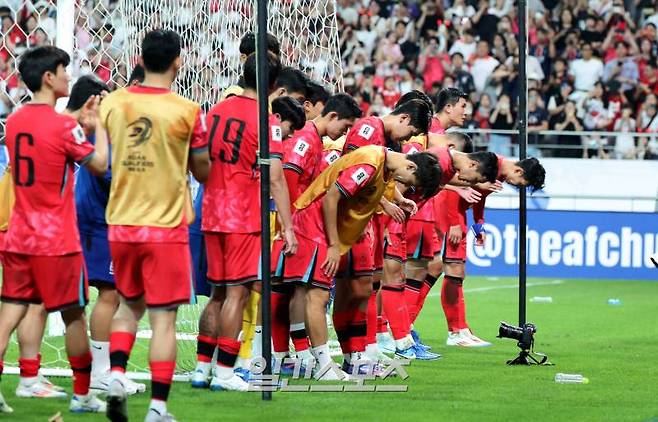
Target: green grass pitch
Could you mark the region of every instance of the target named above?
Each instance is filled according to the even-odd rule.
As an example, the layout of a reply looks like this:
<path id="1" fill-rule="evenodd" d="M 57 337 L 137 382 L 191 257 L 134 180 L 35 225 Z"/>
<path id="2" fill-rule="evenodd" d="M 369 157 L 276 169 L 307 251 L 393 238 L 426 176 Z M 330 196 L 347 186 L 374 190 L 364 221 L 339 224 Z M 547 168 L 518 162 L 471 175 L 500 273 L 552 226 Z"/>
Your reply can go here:
<path id="1" fill-rule="evenodd" d="M 244 420 L 358 420 L 399 421 L 422 420 L 469 421 L 512 421 L 516 420 L 549 421 L 637 421 L 658 420 L 658 366 L 654 358 L 658 336 L 656 318 L 658 283 L 623 281 L 598 281 L 535 279 L 529 280 L 528 296 L 553 296 L 553 303 L 529 303 L 527 319 L 538 325 L 536 350 L 547 353 L 555 366 L 539 367 L 508 367 L 504 362 L 518 353 L 514 341 L 495 338 L 499 320 L 517 323 L 517 292 L 514 279 L 469 278 L 465 284 L 469 321 L 475 333 L 495 344 L 490 348 L 475 351 L 445 347 L 445 322 L 441 311 L 438 284 L 432 293 L 416 326 L 426 342 L 444 357 L 437 362 L 415 362 L 408 368 L 407 393 L 275 393 L 272 402 L 262 402 L 259 393 L 215 393 L 193 390 L 185 383 L 175 383 L 170 398 L 169 410 L 181 421 Z M 0 420 L 43 421 L 60 410 L 66 421 L 89 420 L 105 420 L 102 415 L 69 415 L 65 400 L 16 399 L 13 393 L 18 377 L 3 376 L 1 388 L 6 398 L 15 411 L 13 415 L 0 416 Z M 588 385 L 557 385 L 553 379 L 556 372 L 579 373 L 591 379 Z M 149 394 L 129 399 L 131 420 L 143 420 Z M 608 298 L 620 298 L 621 306 L 607 305 Z M 70 389 L 70 379 L 55 380 Z M 397 384 L 402 381 L 392 380 L 383 383 Z"/>

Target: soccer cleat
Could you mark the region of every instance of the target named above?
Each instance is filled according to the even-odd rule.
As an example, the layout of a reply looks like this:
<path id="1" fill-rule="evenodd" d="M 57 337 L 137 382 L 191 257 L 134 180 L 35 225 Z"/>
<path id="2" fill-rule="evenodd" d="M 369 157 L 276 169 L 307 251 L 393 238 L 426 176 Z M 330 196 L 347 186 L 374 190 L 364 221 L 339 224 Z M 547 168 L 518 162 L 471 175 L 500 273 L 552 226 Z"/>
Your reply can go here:
<path id="1" fill-rule="evenodd" d="M 139 383 L 134 381 L 129 378 L 128 377 L 125 381 L 125 386 L 126 392 L 129 396 L 132 395 L 139 393 L 144 393 L 146 390 L 146 385 L 142 383 Z"/>
<path id="2" fill-rule="evenodd" d="M 460 334 L 464 337 L 466 337 L 470 339 L 474 343 L 472 347 L 487 347 L 492 346 L 492 343 L 483 340 L 473 334 L 470 330 L 470 329 L 467 328 L 465 329 L 460 330 Z"/>
<path id="3" fill-rule="evenodd" d="M 377 333 L 376 337 L 378 346 L 381 352 L 391 354 L 395 353 L 396 349 L 395 342 L 389 333 Z"/>
<path id="4" fill-rule="evenodd" d="M 92 374 L 90 382 L 90 389 L 95 390 L 101 392 L 107 392 L 109 384 L 111 379 L 111 375 L 109 371 L 96 375 Z M 146 391 L 146 385 L 141 383 L 137 383 L 126 377 L 122 381 L 124 385 L 125 392 L 128 396 L 133 395 L 138 393 L 142 393 Z"/>
<path id="5" fill-rule="evenodd" d="M 427 351 L 421 348 L 414 344 L 414 345 L 406 349 L 402 350 L 396 350 L 396 356 L 400 358 L 408 359 L 413 360 L 425 360 L 429 361 L 441 359 L 441 355 Z"/>
<path id="6" fill-rule="evenodd" d="M 167 412 L 163 414 L 156 410 L 157 409 L 150 408 L 143 422 L 177 422 L 173 415 Z"/>
<path id="7" fill-rule="evenodd" d="M 336 367 L 335 369 L 331 369 L 326 371 L 320 375 L 319 370 L 316 376 L 316 381 L 350 381 L 350 374 L 341 370 Z"/>
<path id="8" fill-rule="evenodd" d="M 209 387 L 209 376 L 201 370 L 197 369 L 191 376 L 191 387 L 194 388 L 204 389 Z"/>
<path id="9" fill-rule="evenodd" d="M 117 377 L 113 377 L 108 386 L 106 400 L 107 406 L 106 415 L 109 420 L 113 422 L 128 422 L 127 403 L 127 394 L 125 389 L 124 380 L 120 379 Z"/>
<path id="10" fill-rule="evenodd" d="M 415 330 L 411 329 L 410 333 L 416 345 L 425 350 L 428 351 L 432 349 L 432 347 L 423 343 L 420 338 L 418 334 Z"/>
<path id="11" fill-rule="evenodd" d="M 54 384 L 39 371 L 38 376 L 38 381 L 50 388 L 51 390 L 61 392 L 65 392 L 65 389 L 62 387 Z"/>
<path id="12" fill-rule="evenodd" d="M 13 410 L 6 402 L 1 392 L 0 393 L 0 413 L 11 413 L 14 411 Z"/>
<path id="13" fill-rule="evenodd" d="M 233 376 L 227 379 L 222 379 L 218 377 L 213 377 L 210 386 L 210 391 L 248 391 L 249 384 L 237 375 L 235 373 Z"/>
<path id="14" fill-rule="evenodd" d="M 233 370 L 235 374 L 246 382 L 248 382 L 250 378 L 250 374 L 251 375 L 249 370 L 241 367 L 238 367 Z"/>
<path id="15" fill-rule="evenodd" d="M 74 395 L 71 400 L 69 410 L 74 413 L 102 413 L 106 411 L 106 403 L 98 399 L 95 395 L 88 394 L 85 396 L 80 396 Z"/>
<path id="16" fill-rule="evenodd" d="M 448 337 L 446 341 L 446 346 L 472 347 L 476 347 L 475 342 L 470 337 L 464 336 L 460 330 L 459 332 L 449 332 Z"/>
<path id="17" fill-rule="evenodd" d="M 45 384 L 38 380 L 29 385 L 23 385 L 20 381 L 16 389 L 16 396 L 20 398 L 63 398 L 68 396 L 65 392 L 55 390 L 50 386 Z"/>
<path id="18" fill-rule="evenodd" d="M 285 376 L 293 376 L 296 364 L 294 363 L 282 363 L 278 371 L 278 375 Z M 299 373 L 302 377 L 306 372 L 306 368 L 304 365 L 300 365 Z"/>

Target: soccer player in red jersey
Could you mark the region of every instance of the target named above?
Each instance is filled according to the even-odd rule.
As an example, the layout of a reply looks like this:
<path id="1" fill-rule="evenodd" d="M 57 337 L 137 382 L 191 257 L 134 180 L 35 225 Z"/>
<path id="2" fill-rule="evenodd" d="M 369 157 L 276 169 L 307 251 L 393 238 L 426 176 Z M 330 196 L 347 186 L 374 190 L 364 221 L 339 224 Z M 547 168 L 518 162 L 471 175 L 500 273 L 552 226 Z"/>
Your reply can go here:
<path id="1" fill-rule="evenodd" d="M 437 198 L 438 204 L 437 208 L 438 212 L 437 218 L 441 231 L 445 233 L 443 260 L 444 279 L 441 295 L 442 306 L 446 317 L 449 332 L 446 344 L 450 346 L 475 347 L 489 346 L 491 344 L 473 335 L 466 321 L 464 296 L 462 287 L 465 276 L 466 246 L 467 237 L 466 212 L 471 205 L 453 191 L 442 191 Z M 536 190 L 543 188 L 545 176 L 545 170 L 536 158 L 530 158 L 519 161 L 512 161 L 497 155 L 498 169 L 495 180 L 499 182 L 506 182 L 516 186 L 527 186 Z M 492 184 L 479 185 L 478 190 L 481 194 L 481 198 L 477 203 L 472 205 L 474 222 L 472 229 L 476 237 L 476 245 L 483 245 L 486 237 L 484 226 L 484 209 L 486 198 L 491 191 Z"/>
<path id="2" fill-rule="evenodd" d="M 345 134 L 353 124 L 355 120 L 361 116 L 361 111 L 354 99 L 346 94 L 336 94 L 328 99 L 320 115 L 307 123 L 303 129 L 296 131 L 291 139 L 284 140 L 283 145 L 284 154 L 283 166 L 292 204 L 303 193 L 324 168 L 322 157 L 323 153 L 323 138 L 327 137 L 332 140 L 336 140 Z M 272 291 L 272 335 L 275 358 L 281 361 L 289 351 L 289 334 L 294 344 L 297 356 L 308 362 L 312 359 L 309 349 L 309 343 L 304 322 L 305 286 L 280 282 L 284 274 L 286 257 L 283 253 L 284 241 L 278 238 L 274 244 L 272 255 L 272 271 L 275 278 L 279 283 L 274 283 Z M 283 366 L 284 371 L 290 368 Z"/>
<path id="3" fill-rule="evenodd" d="M 116 287 L 121 297 L 119 308 L 114 316 L 110 338 L 110 354 L 111 374 L 107 395 L 107 417 L 114 421 L 127 421 L 125 371 L 134 342 L 138 323 L 148 307 L 152 336 L 149 349 L 149 364 L 151 372 L 151 400 L 145 421 L 161 421 L 173 419 L 167 412 L 167 403 L 176 362 L 176 348 L 175 325 L 178 306 L 195 300 L 189 246 L 188 224 L 194 218 L 187 176 L 188 168 L 197 180 L 204 181 L 210 171 L 203 114 L 199 105 L 171 91 L 171 87 L 181 66 L 181 46 L 179 34 L 168 30 L 156 30 L 147 33 L 142 42 L 142 62 L 146 73 L 143 84 L 117 90 L 105 97 L 101 105 L 102 126 L 112 141 L 112 178 L 106 216 Z"/>
<path id="4" fill-rule="evenodd" d="M 47 46 L 29 50 L 21 56 L 19 70 L 22 80 L 34 94 L 31 101 L 9 116 L 6 125 L 6 138 L 16 199 L 3 246 L 4 279 L 2 289 L 0 312 L 0 371 L 10 335 L 25 315 L 30 303 L 42 303 L 48 312 L 60 312 L 66 325 L 66 349 L 74 376 L 73 386 L 74 394 L 69 407 L 72 412 L 103 412 L 106 406 L 89 393 L 91 360 L 84 308 L 88 301 L 86 276 L 76 221 L 73 191 L 73 168 L 76 161 L 98 175 L 102 175 L 107 168 L 108 145 L 106 136 L 98 134 L 95 147 L 86 140 L 85 132 L 74 118 L 57 113 L 54 108 L 57 99 L 68 95 L 69 77 L 65 69 L 70 60 L 67 53 L 55 47 Z M 95 127 L 98 121 L 96 109 L 89 116 L 88 127 Z M 0 394 L 0 410 L 10 410 Z M 96 96 L 89 104 L 99 105 Z"/>
<path id="5" fill-rule="evenodd" d="M 209 387 L 213 390 L 230 390 L 247 391 L 248 384 L 233 372 L 240 345 L 238 337 L 242 323 L 242 315 L 251 289 L 260 289 L 260 255 L 261 251 L 260 216 L 260 192 L 259 173 L 256 166 L 258 143 L 258 108 L 256 86 L 256 56 L 251 54 L 244 64 L 243 78 L 245 89 L 242 95 L 230 97 L 214 106 L 208 113 L 209 131 L 209 145 L 213 166 L 205 188 L 203 201 L 202 226 L 205 236 L 208 259 L 208 279 L 214 286 L 212 297 L 220 302 L 219 325 L 216 342 L 218 349 L 217 366 Z M 289 197 L 281 164 L 282 146 L 281 128 L 277 125 L 271 125 L 270 152 L 273 159 L 270 167 L 271 193 L 279 213 L 282 234 L 286 243 L 284 253 L 294 253 L 298 245 L 292 228 Z M 270 88 L 274 86 L 280 67 L 278 58 L 270 54 L 268 58 L 268 69 Z M 209 371 L 209 359 L 206 365 L 197 364 L 197 371 Z M 255 337 L 254 342 L 261 341 Z"/>
<path id="6" fill-rule="evenodd" d="M 367 145 L 343 156 L 323 172 L 296 201 L 295 206 L 298 210 L 294 216 L 295 229 L 300 243 L 299 253 L 287 258 L 284 277 L 289 280 L 303 282 L 307 287 L 306 314 L 307 328 L 312 346 L 312 352 L 318 363 L 316 376 L 322 380 L 344 379 L 346 375 L 338 371 L 326 371 L 332 363 L 327 344 L 327 328 L 325 314 L 332 279 L 338 270 L 341 258 L 362 237 L 386 190 L 386 185 L 392 181 L 411 186 L 419 186 L 426 195 L 433 195 L 438 188 L 439 167 L 435 158 L 428 154 L 407 155 L 389 151 L 384 146 Z M 361 353 L 365 348 L 365 308 L 370 292 L 359 285 L 361 280 L 337 280 L 334 313 L 335 326 L 344 351 Z M 360 365 L 361 358 L 346 362 L 356 368 Z M 363 257 L 372 261 L 372 254 Z M 425 123 L 430 119 L 426 112 Z"/>
<path id="7" fill-rule="evenodd" d="M 307 95 L 303 104 L 307 121 L 312 120 L 321 115 L 324 108 L 331 95 L 323 85 L 310 79 L 307 84 Z"/>
<path id="8" fill-rule="evenodd" d="M 429 133 L 442 134 L 452 127 L 462 127 L 468 115 L 466 107 L 468 99 L 468 95 L 456 88 L 445 88 L 438 93 L 436 104 L 436 113 L 432 118 Z"/>

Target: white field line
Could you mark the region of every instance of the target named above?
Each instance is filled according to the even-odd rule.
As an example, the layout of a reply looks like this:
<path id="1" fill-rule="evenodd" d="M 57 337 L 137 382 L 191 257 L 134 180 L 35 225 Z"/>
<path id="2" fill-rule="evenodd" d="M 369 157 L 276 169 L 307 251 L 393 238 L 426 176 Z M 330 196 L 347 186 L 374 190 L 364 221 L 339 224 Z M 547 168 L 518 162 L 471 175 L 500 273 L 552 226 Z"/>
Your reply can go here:
<path id="1" fill-rule="evenodd" d="M 508 289 L 518 289 L 518 284 L 512 284 L 508 285 L 503 285 L 483 287 L 467 289 L 464 289 L 464 293 L 471 293 L 484 292 L 493 290 Z M 564 284 L 564 280 L 554 280 L 547 282 L 533 282 L 525 284 L 528 287 L 545 286 L 552 285 L 559 285 Z M 431 297 L 440 296 L 441 293 L 439 288 L 439 291 L 432 292 L 427 296 Z"/>

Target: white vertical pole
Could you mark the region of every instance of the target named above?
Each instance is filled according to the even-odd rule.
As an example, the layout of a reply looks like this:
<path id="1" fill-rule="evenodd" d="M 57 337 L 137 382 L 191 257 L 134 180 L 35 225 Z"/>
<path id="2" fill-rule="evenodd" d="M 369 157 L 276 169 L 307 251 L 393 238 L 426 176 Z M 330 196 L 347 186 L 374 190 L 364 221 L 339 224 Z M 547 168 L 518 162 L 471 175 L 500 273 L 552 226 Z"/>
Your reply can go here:
<path id="1" fill-rule="evenodd" d="M 57 3 L 56 30 L 56 46 L 67 52 L 71 58 L 71 63 L 67 69 L 70 75 L 72 74 L 73 64 L 74 39 L 75 15 L 75 10 L 76 0 L 58 0 Z M 67 102 L 67 98 L 62 98 L 57 101 L 56 109 L 60 112 L 64 110 Z"/>

